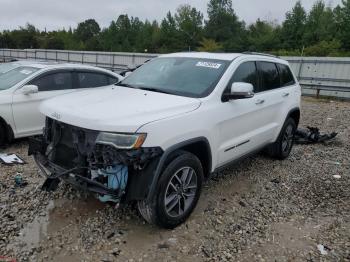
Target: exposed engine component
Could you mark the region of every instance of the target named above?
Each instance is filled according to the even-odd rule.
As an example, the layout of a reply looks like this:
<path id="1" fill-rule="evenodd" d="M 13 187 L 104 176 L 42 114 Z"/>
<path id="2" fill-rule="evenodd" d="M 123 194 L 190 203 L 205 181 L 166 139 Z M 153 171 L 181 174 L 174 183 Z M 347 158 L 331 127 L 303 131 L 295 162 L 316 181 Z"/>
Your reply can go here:
<path id="1" fill-rule="evenodd" d="M 98 131 L 84 129 L 60 122 L 47 118 L 43 137 L 32 138 L 30 141 L 29 154 L 36 155 L 36 159 L 41 159 L 37 163 L 47 178 L 42 188 L 48 191 L 52 191 L 56 190 L 61 179 L 65 180 L 87 191 L 94 192 L 99 200 L 103 202 L 112 202 L 119 204 L 122 197 L 126 195 L 127 187 L 137 187 L 148 179 L 146 176 L 138 176 L 142 169 L 147 173 L 149 163 L 153 160 L 162 155 L 163 151 L 160 147 L 129 149 L 118 149 L 108 145 L 101 145 L 95 143 Z M 142 196 L 144 189 L 136 191 Z M 46 172 L 45 168 L 51 171 Z"/>
<path id="2" fill-rule="evenodd" d="M 118 203 L 121 196 L 125 193 L 125 189 L 127 185 L 128 175 L 128 167 L 126 166 L 121 165 L 117 165 L 115 166 L 110 166 L 105 169 L 91 170 L 91 179 L 94 181 L 99 182 L 103 184 L 109 188 L 109 189 L 118 190 L 119 194 L 119 198 L 109 195 L 99 195 L 98 197 L 101 202 L 114 202 Z"/>

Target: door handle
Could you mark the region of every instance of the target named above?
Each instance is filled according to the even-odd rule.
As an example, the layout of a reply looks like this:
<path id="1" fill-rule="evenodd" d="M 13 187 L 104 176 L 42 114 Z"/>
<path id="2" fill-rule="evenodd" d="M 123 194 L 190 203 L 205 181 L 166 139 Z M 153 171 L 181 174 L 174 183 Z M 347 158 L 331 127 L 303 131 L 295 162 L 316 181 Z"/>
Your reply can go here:
<path id="1" fill-rule="evenodd" d="M 264 103 L 266 101 L 262 99 L 257 99 L 259 100 L 256 100 L 255 104 L 258 105 L 260 105 Z"/>
<path id="2" fill-rule="evenodd" d="M 287 97 L 291 94 L 288 93 L 283 93 L 282 97 Z"/>

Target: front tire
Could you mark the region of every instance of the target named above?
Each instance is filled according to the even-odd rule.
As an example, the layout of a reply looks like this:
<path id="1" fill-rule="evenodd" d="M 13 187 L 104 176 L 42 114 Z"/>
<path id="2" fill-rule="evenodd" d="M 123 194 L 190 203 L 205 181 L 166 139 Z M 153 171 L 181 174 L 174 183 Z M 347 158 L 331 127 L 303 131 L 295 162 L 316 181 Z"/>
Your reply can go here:
<path id="1" fill-rule="evenodd" d="M 296 129 L 296 125 L 294 120 L 292 118 L 288 118 L 285 122 L 282 128 L 278 138 L 276 142 L 269 146 L 268 151 L 269 155 L 274 158 L 281 160 L 285 159 L 289 156 L 291 151 L 294 144 L 294 137 Z"/>
<path id="2" fill-rule="evenodd" d="M 188 152 L 184 152 L 171 161 L 162 173 L 158 185 L 155 195 L 150 203 L 143 201 L 138 201 L 138 209 L 142 217 L 148 222 L 164 228 L 171 229 L 181 224 L 190 216 L 196 205 L 200 196 L 203 180 L 203 171 L 201 163 L 196 156 Z"/>

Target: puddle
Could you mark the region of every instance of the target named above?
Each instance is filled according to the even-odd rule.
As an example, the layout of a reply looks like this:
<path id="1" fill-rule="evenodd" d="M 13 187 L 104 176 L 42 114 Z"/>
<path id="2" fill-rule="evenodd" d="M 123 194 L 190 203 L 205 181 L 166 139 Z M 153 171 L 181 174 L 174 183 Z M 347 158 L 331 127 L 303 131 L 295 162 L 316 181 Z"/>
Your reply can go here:
<path id="1" fill-rule="evenodd" d="M 79 200 L 73 200 L 63 199 L 51 200 L 47 206 L 43 216 L 38 216 L 30 223 L 26 224 L 20 232 L 18 237 L 16 237 L 13 243 L 8 246 L 9 249 L 18 250 L 30 250 L 35 247 L 38 247 L 43 240 L 70 225 L 76 221 L 77 217 L 81 218 L 90 216 L 96 213 L 96 211 L 102 209 L 105 205 L 94 198 L 89 198 L 85 200 L 77 199 Z"/>
<path id="2" fill-rule="evenodd" d="M 59 199 L 50 201 L 44 212 L 44 216 L 38 216 L 32 222 L 25 225 L 18 236 L 9 247 L 15 254 L 19 251 L 30 250 L 36 247 L 49 248 L 38 257 L 45 260 L 44 253 L 50 256 L 50 261 L 76 261 L 89 255 L 99 257 L 100 254 L 108 256 L 110 250 L 117 248 L 123 252 L 117 258 L 122 260 L 132 258 L 137 259 L 153 250 L 164 252 L 176 253 L 178 248 L 188 245 L 198 237 L 185 227 L 179 230 L 166 230 L 147 224 L 138 216 L 125 217 L 121 223 L 117 225 L 124 233 L 119 237 L 120 241 L 117 245 L 112 239 L 108 240 L 102 244 L 96 253 L 90 254 L 80 250 L 82 237 L 81 233 L 82 227 L 88 218 L 99 215 L 97 211 L 105 208 L 106 204 L 102 203 L 93 197 L 73 200 L 63 199 Z M 205 219 L 205 210 L 218 204 L 225 198 L 225 201 L 233 201 L 240 193 L 250 191 L 251 185 L 247 179 L 239 180 L 235 179 L 229 182 L 210 183 L 213 188 L 203 188 L 202 195 L 196 208 L 187 223 L 193 232 L 200 229 L 200 226 Z M 57 249 L 57 246 L 46 246 L 45 241 L 54 242 L 48 238 L 59 238 L 55 243 L 65 243 Z M 168 243 L 169 239 L 176 242 L 165 248 L 159 248 L 160 244 Z M 218 187 L 222 188 L 219 194 L 214 195 L 210 192 Z M 68 246 L 75 249 L 67 249 Z"/>
<path id="3" fill-rule="evenodd" d="M 34 247 L 38 246 L 41 240 L 42 239 L 47 236 L 47 230 L 49 222 L 49 216 L 48 215 L 44 216 L 39 216 L 34 219 L 34 221 L 26 225 L 21 231 L 16 239 L 15 244 L 11 246 L 11 245 L 8 247 L 16 249 L 16 247 L 18 247 L 22 249 L 29 250 Z M 50 201 L 46 209 L 47 213 L 49 213 L 54 207 L 54 201 Z"/>

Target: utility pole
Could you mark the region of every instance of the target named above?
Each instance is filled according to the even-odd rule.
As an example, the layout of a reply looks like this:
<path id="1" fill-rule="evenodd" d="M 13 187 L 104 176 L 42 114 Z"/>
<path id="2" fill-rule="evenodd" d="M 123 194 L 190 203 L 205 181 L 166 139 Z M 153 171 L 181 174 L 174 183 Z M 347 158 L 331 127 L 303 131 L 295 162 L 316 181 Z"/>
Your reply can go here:
<path id="1" fill-rule="evenodd" d="M 182 29 L 179 30 L 184 33 L 188 36 L 190 41 L 188 49 L 189 52 L 191 52 L 191 43 L 192 43 L 195 36 L 195 32 L 193 35 L 191 35 L 187 32 Z"/>

